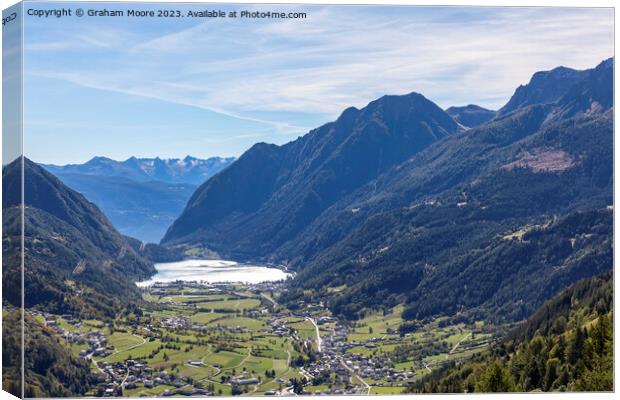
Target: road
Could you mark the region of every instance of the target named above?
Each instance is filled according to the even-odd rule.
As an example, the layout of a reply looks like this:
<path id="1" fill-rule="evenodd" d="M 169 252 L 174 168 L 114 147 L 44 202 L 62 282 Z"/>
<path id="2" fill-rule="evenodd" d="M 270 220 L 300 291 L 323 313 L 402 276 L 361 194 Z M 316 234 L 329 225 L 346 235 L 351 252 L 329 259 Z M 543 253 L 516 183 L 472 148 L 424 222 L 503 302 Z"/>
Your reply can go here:
<path id="1" fill-rule="evenodd" d="M 314 325 L 316 333 L 317 351 L 320 353 L 322 350 L 322 340 L 320 336 L 320 333 L 318 325 L 316 323 L 313 318 L 307 317 L 305 318 L 312 323 Z"/>
<path id="2" fill-rule="evenodd" d="M 424 361 L 423 362 L 424 366 L 429 372 L 433 372 L 432 371 L 429 366 L 429 364 Z"/>
<path id="3" fill-rule="evenodd" d="M 275 300 L 268 296 L 263 293 L 261 293 L 261 296 L 272 303 L 276 308 L 278 305 L 278 304 Z"/>
<path id="4" fill-rule="evenodd" d="M 454 347 L 450 350 L 449 354 L 453 354 L 461 343 L 468 338 L 471 334 L 472 333 L 467 333 L 463 338 L 456 343 Z"/>
<path id="5" fill-rule="evenodd" d="M 367 394 L 371 394 L 370 393 L 371 388 L 369 384 L 362 379 L 354 370 L 347 365 L 341 357 L 338 357 L 340 362 L 342 366 L 346 369 L 359 381 L 363 384 L 367 391 L 366 395 Z"/>

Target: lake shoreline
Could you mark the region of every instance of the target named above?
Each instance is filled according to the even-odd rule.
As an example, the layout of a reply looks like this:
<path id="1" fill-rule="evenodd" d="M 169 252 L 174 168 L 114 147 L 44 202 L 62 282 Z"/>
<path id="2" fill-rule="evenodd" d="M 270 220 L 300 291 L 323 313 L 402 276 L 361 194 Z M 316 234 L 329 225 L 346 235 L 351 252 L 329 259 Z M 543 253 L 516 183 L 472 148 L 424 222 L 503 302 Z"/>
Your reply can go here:
<path id="1" fill-rule="evenodd" d="M 134 283 L 139 287 L 146 287 L 158 283 L 166 283 L 179 281 L 211 284 L 236 283 L 258 283 L 285 280 L 295 275 L 284 266 L 278 266 L 271 264 L 264 264 L 248 262 L 237 262 L 232 260 L 210 259 L 189 259 L 180 261 L 153 264 L 158 272 L 146 280 Z"/>

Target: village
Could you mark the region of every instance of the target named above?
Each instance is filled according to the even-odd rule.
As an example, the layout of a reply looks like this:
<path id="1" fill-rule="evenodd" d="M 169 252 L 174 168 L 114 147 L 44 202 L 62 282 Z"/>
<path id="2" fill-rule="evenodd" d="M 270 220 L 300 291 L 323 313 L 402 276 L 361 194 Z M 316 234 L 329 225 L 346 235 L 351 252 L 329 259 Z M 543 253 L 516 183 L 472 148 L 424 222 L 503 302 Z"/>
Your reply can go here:
<path id="1" fill-rule="evenodd" d="M 322 303 L 304 303 L 293 311 L 279 304 L 274 295 L 283 289 L 282 283 L 274 282 L 248 285 L 228 284 L 207 285 L 196 282 L 174 282 L 155 285 L 145 290 L 146 306 L 128 317 L 115 321 L 111 326 L 91 321 L 80 321 L 68 315 L 37 314 L 47 329 L 66 342 L 78 357 L 89 362 L 99 378 L 92 396 L 109 397 L 143 395 L 151 397 L 182 396 L 256 395 L 274 396 L 291 395 L 363 395 L 389 389 L 398 393 L 414 382 L 419 372 L 429 371 L 431 363 L 419 364 L 421 369 L 414 370 L 415 363 L 398 364 L 390 352 L 411 335 L 399 332 L 400 316 L 354 323 L 341 320 L 332 315 Z M 376 324 L 377 335 L 373 333 L 372 324 Z"/>

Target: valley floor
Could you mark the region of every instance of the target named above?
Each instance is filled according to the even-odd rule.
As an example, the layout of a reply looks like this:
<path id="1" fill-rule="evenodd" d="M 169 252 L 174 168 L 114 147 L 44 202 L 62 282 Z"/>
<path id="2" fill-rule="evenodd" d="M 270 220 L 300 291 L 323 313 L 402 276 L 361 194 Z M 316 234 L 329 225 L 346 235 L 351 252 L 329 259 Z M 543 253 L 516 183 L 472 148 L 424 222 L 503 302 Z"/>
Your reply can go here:
<path id="1" fill-rule="evenodd" d="M 93 371 L 101 376 L 100 382 L 89 394 L 97 396 L 129 396 L 216 395 L 373 394 L 401 394 L 408 386 L 448 361 L 470 356 L 487 348 L 498 329 L 480 321 L 475 324 L 452 324 L 440 319 L 414 325 L 403 325 L 402 307 L 396 307 L 390 313 L 372 315 L 353 323 L 334 318 L 323 304 L 303 304 L 295 311 L 289 310 L 275 300 L 284 287 L 283 283 L 268 283 L 249 285 L 206 285 L 183 283 L 156 284 L 144 290 L 144 304 L 118 316 L 114 323 L 105 324 L 95 320 L 79 321 L 67 316 L 41 314 L 35 315 L 51 332 L 60 337 L 76 356 L 90 360 Z"/>

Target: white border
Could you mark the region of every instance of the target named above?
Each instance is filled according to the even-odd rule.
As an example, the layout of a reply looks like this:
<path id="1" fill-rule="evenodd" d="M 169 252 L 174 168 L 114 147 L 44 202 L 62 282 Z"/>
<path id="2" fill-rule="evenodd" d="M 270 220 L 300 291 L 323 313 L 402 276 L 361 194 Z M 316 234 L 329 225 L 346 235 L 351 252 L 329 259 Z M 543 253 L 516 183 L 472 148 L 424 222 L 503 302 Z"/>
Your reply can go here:
<path id="1" fill-rule="evenodd" d="M 438 1 L 428 0 L 417 1 L 413 0 L 390 0 L 386 1 L 374 0 L 310 0 L 306 1 L 294 0 L 282 0 L 278 1 L 268 0 L 254 1 L 250 0 L 193 1 L 169 0 L 158 3 L 223 3 L 236 4 L 245 3 L 280 4 L 286 3 L 295 4 L 313 4 L 326 5 L 343 4 L 356 5 L 369 4 L 392 5 L 471 6 L 509 7 L 511 6 L 530 7 L 608 7 L 615 8 L 616 2 L 612 0 L 503 0 L 442 0 Z M 430 396 L 434 399 L 448 399 L 463 398 L 468 399 L 483 398 L 492 400 L 503 399 L 532 398 L 534 396 L 544 396 L 548 399 L 556 399 L 581 400 L 587 396 L 588 400 L 607 399 L 615 398 L 615 394 L 611 393 L 547 393 L 521 394 L 477 394 L 459 395 L 453 394 L 419 395 L 415 396 Z M 617 355 L 620 349 L 618 337 L 618 316 L 614 321 L 614 335 L 615 339 L 614 350 L 614 388 L 617 389 L 620 381 L 620 372 L 617 366 Z M 618 123 L 618 114 L 614 112 L 614 179 L 620 178 L 620 168 L 617 161 L 620 150 L 615 144 L 615 128 Z M 411 399 L 413 395 L 377 395 L 370 398 L 384 400 Z M 617 222 L 618 215 L 614 212 L 614 238 L 619 237 L 620 228 Z M 2 10 L 18 2 L 13 0 L 0 0 Z M 16 398 L 6 392 L 0 391 L 0 400 Z M 615 64 L 614 67 L 614 104 L 616 104 L 616 96 L 618 85 L 615 75 Z M 614 55 L 616 52 L 618 44 L 618 31 L 614 32 Z M 614 180 L 614 199 L 618 199 L 620 191 Z M 320 396 L 326 399 L 341 399 L 348 396 Z M 618 297 L 614 295 L 614 309 L 618 311 Z M 614 246 L 614 262 L 618 257 L 618 246 Z M 131 2 L 153 3 L 155 1 L 139 0 L 132 0 Z M 614 294 L 618 292 L 618 282 L 615 277 Z M 65 0 L 62 2 L 86 2 L 78 0 Z M 2 67 L 0 62 L 0 77 L 2 73 Z M 617 18 L 614 11 L 614 19 L 617 23 Z M 0 30 L 0 42 L 3 37 Z M 0 186 L 0 198 L 3 193 Z M 253 397 L 238 397 L 248 399 Z M 0 97 L 0 111 L 2 102 Z M 0 358 L 2 353 L 0 349 Z"/>

